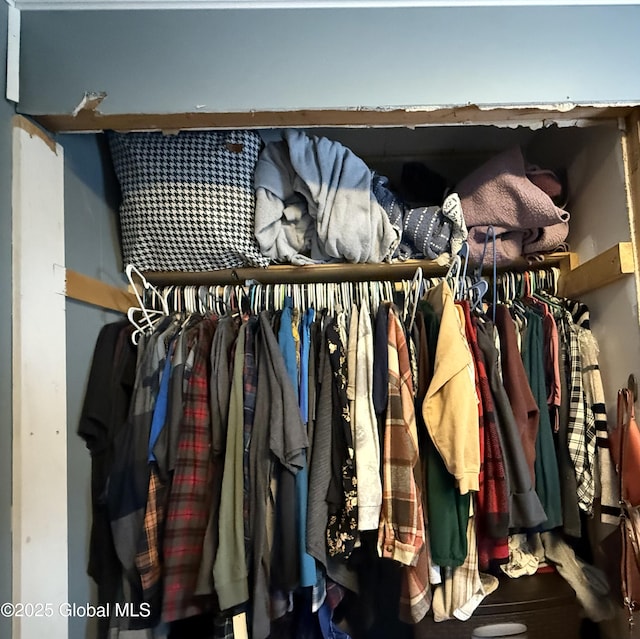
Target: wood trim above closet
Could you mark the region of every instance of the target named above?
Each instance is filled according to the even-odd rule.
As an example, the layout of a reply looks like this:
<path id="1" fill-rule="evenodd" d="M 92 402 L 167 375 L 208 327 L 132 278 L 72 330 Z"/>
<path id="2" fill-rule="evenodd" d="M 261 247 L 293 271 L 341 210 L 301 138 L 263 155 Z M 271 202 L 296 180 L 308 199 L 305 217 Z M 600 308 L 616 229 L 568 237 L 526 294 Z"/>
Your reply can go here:
<path id="1" fill-rule="evenodd" d="M 584 120 L 608 120 L 627 117 L 633 110 L 633 106 L 555 104 L 530 106 L 487 106 L 469 105 L 445 107 L 378 108 L 322 109 L 308 109 L 284 111 L 267 111 L 212 113 L 201 112 L 169 114 L 103 114 L 94 109 L 82 110 L 76 114 L 32 115 L 37 122 L 51 132 L 95 132 L 110 129 L 122 131 L 160 130 L 169 132 L 187 129 L 270 128 L 327 126 L 346 127 L 392 126 L 399 127 L 489 124 L 542 126 L 555 122 L 576 122 Z"/>

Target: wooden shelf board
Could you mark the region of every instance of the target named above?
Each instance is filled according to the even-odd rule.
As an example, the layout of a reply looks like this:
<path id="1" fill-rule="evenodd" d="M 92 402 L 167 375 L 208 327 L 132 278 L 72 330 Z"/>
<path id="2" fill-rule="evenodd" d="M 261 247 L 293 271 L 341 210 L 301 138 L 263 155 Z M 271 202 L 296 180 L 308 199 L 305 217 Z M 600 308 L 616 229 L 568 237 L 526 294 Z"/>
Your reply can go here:
<path id="1" fill-rule="evenodd" d="M 126 313 L 129 307 L 138 305 L 135 295 L 128 290 L 107 284 L 101 281 L 69 269 L 65 269 L 65 295 L 73 299 L 101 307 Z"/>
<path id="2" fill-rule="evenodd" d="M 144 274 L 148 281 L 157 286 L 243 284 L 250 279 L 260 283 L 289 283 L 381 281 L 395 281 L 412 278 L 420 266 L 425 277 L 444 275 L 446 268 L 434 261 L 424 260 L 409 260 L 405 262 L 374 264 L 355 264 L 341 263 L 303 266 L 275 265 L 265 268 L 243 268 L 204 272 L 148 272 Z M 565 252 L 546 255 L 544 260 L 531 263 L 523 258 L 498 271 L 537 269 L 555 266 L 561 268 L 560 294 L 567 297 L 578 298 L 585 293 L 607 285 L 634 272 L 635 264 L 632 242 L 624 242 L 616 245 L 582 265 L 578 265 L 575 253 Z M 71 270 L 66 270 L 65 275 L 67 296 L 87 303 L 123 312 L 138 304 L 135 295 L 126 289 L 113 286 Z M 491 268 L 483 270 L 489 275 Z"/>
<path id="3" fill-rule="evenodd" d="M 563 274 L 560 280 L 560 295 L 569 298 L 578 298 L 587 293 L 612 283 L 633 273 L 635 268 L 634 252 L 631 242 L 624 242 L 615 245 L 597 256 Z"/>
<path id="4" fill-rule="evenodd" d="M 436 276 L 446 274 L 447 267 L 430 260 L 408 260 L 404 262 L 368 264 L 337 263 L 301 266 L 283 265 L 274 265 L 264 268 L 241 268 L 202 272 L 144 272 L 146 279 L 156 286 L 183 285 L 244 284 L 248 279 L 261 283 L 294 283 L 360 281 L 376 281 L 411 279 L 420 266 L 425 277 Z M 560 266 L 572 258 L 570 253 L 564 252 L 547 255 L 543 261 L 532 263 L 524 259 L 498 270 L 525 270 L 529 268 L 543 268 L 549 266 Z M 490 267 L 484 271 L 490 273 Z"/>

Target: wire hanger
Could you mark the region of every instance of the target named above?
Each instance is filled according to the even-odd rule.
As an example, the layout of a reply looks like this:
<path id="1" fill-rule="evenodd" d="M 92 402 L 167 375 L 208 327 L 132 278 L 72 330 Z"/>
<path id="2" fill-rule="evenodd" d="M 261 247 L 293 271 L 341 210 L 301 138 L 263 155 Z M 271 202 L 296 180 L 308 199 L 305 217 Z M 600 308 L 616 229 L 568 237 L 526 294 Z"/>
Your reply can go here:
<path id="1" fill-rule="evenodd" d="M 410 310 L 410 317 L 408 327 L 410 333 L 413 329 L 418 303 L 422 296 L 423 274 L 422 268 L 418 267 L 410 283 L 409 292 L 409 298 L 406 305 Z"/>
<path id="2" fill-rule="evenodd" d="M 457 255 L 460 257 L 461 263 L 461 268 L 458 275 L 458 282 L 457 299 L 459 300 L 464 299 L 467 295 L 468 290 L 467 281 L 467 271 L 469 259 L 469 244 L 465 239 Z"/>
<path id="3" fill-rule="evenodd" d="M 480 297 L 479 302 L 488 289 L 488 285 L 485 280 L 482 279 L 481 275 L 486 255 L 487 245 L 490 238 L 492 243 L 492 321 L 495 325 L 495 320 L 497 297 L 497 265 L 495 228 L 491 225 L 489 225 L 486 230 L 481 259 L 476 271 L 477 279 L 478 283 L 482 281 L 486 283 L 480 288 L 484 288 L 484 292 Z"/>
<path id="4" fill-rule="evenodd" d="M 456 254 L 451 259 L 450 265 L 444 278 L 445 280 L 452 290 L 453 295 L 455 300 L 457 294 L 459 277 L 461 266 L 461 259 L 460 255 Z"/>

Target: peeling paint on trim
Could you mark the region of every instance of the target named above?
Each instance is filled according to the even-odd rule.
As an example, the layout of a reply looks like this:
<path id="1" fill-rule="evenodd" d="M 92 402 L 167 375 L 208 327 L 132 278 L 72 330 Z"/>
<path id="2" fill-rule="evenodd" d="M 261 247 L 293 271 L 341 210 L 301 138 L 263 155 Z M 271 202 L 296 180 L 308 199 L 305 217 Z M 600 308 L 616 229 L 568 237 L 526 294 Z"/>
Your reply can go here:
<path id="1" fill-rule="evenodd" d="M 72 112 L 73 117 L 77 117 L 80 112 L 86 111 L 100 113 L 98 107 L 107 96 L 107 92 L 97 92 L 91 91 L 85 93 L 82 99 L 74 109 Z"/>

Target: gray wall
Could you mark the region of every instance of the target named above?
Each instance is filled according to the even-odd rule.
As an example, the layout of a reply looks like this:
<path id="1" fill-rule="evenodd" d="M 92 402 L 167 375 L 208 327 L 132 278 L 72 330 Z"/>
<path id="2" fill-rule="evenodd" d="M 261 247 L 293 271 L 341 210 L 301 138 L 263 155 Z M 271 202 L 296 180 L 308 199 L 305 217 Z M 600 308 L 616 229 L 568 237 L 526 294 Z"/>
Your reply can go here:
<path id="1" fill-rule="evenodd" d="M 640 7 L 600 7 L 232 11 L 186 12 L 22 12 L 21 113 L 34 114 L 69 114 L 87 91 L 107 91 L 108 97 L 99 108 L 106 113 L 146 113 L 421 105 L 627 101 L 640 101 Z M 59 136 L 65 150 L 66 266 L 117 285 L 120 267 L 115 252 L 113 207 L 98 136 Z M 69 600 L 81 603 L 92 600 L 91 585 L 85 571 L 89 526 L 89 457 L 81 440 L 75 435 L 94 343 L 101 326 L 115 315 L 71 300 L 67 301 L 69 537 Z M 0 323 L 0 353 L 10 354 L 10 107 L 0 99 L 0 261 L 0 305 L 6 317 Z M 10 379 L 3 375 L 0 386 L 0 521 L 9 522 L 10 475 Z M 10 599 L 10 539 L 8 525 L 0 530 L 0 600 Z M 70 618 L 70 638 L 91 638 L 91 626 Z M 0 32 L 6 40 L 6 5 L 0 0 Z M 0 637 L 10 637 L 7 623 L 0 618 Z"/>
<path id="2" fill-rule="evenodd" d="M 11 393 L 11 240 L 11 172 L 12 160 L 11 119 L 14 113 L 13 105 L 4 100 L 4 88 L 6 80 L 6 66 L 3 61 L 0 65 L 0 86 L 2 90 L 0 97 L 0 362 L 3 372 L 0 378 L 0 602 L 11 601 L 11 441 L 12 422 Z M 5 50 L 7 39 L 7 4 L 0 2 L 0 52 Z M 11 637 L 11 621 L 0 617 L 0 637 Z"/>
<path id="3" fill-rule="evenodd" d="M 232 111 L 416 105 L 640 101 L 640 6 L 515 7 L 271 10 L 59 12 L 23 12 L 20 112 L 31 114 L 69 114 L 87 91 L 106 91 L 107 97 L 100 108 L 105 113 L 174 113 L 199 111 Z"/>
<path id="4" fill-rule="evenodd" d="M 117 241 L 114 196 L 117 192 L 109 160 L 105 156 L 102 136 L 83 135 L 79 136 L 59 136 L 57 140 L 64 147 L 65 163 L 65 254 L 66 267 L 117 286 L 124 287 Z M 84 604 L 95 601 L 92 582 L 86 574 L 91 516 L 90 511 L 90 458 L 83 441 L 76 435 L 95 341 L 102 326 L 123 316 L 69 299 L 66 307 L 67 327 L 68 480 L 69 560 L 69 602 Z M 92 620 L 72 616 L 69 620 L 69 637 L 76 639 L 89 639 L 95 636 Z"/>

